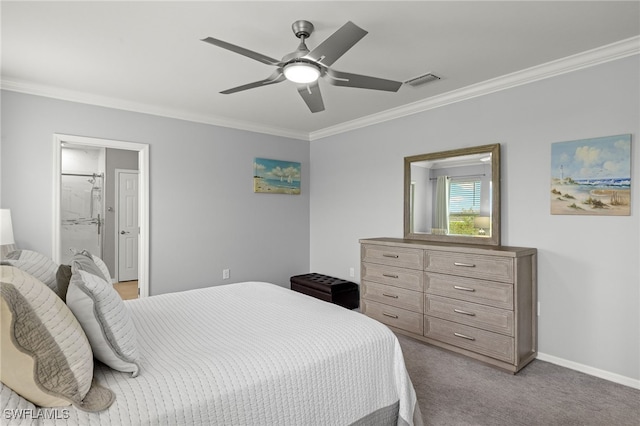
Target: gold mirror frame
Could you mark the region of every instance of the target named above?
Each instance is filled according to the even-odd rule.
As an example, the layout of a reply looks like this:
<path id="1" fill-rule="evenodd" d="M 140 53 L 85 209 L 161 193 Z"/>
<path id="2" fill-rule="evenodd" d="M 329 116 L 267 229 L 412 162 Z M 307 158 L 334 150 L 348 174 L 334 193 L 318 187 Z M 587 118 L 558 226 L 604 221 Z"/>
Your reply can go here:
<path id="1" fill-rule="evenodd" d="M 500 228 L 501 224 L 500 217 L 500 144 L 494 144 L 412 156 L 404 157 L 404 239 L 411 239 L 455 243 L 490 245 L 500 245 Z M 486 237 L 458 235 L 443 235 L 428 233 L 417 233 L 411 231 L 411 194 L 412 188 L 411 181 L 411 165 L 416 162 L 433 161 L 471 155 L 474 154 L 491 154 L 491 231 L 490 236 Z"/>

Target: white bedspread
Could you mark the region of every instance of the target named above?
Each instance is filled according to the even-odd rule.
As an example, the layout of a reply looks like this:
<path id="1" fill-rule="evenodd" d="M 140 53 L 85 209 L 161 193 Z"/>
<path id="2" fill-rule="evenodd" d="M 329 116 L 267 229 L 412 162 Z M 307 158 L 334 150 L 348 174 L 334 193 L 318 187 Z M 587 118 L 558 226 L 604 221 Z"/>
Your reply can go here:
<path id="1" fill-rule="evenodd" d="M 415 392 L 406 371 L 403 356 L 397 339 L 387 327 L 361 314 L 267 283 L 247 282 L 158 296 L 127 302 L 136 326 L 141 357 L 141 373 L 135 378 L 99 364 L 94 375 L 99 382 L 117 393 L 116 401 L 109 409 L 99 413 L 86 413 L 67 406 L 69 419 L 38 420 L 36 424 L 127 425 L 349 425 L 372 413 L 399 402 L 399 425 L 412 425 L 416 400 Z"/>

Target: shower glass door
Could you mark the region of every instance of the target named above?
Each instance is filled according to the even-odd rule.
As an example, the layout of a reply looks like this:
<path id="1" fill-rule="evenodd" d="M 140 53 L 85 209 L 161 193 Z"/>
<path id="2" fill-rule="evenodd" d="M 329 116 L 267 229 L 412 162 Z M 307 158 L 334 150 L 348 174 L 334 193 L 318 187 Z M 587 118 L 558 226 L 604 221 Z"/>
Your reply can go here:
<path id="1" fill-rule="evenodd" d="M 103 203 L 103 174 L 79 174 L 63 173 L 61 177 L 61 241 L 62 255 L 61 260 L 63 264 L 70 264 L 73 253 L 72 249 L 79 250 L 87 250 L 94 255 L 102 257 Z"/>

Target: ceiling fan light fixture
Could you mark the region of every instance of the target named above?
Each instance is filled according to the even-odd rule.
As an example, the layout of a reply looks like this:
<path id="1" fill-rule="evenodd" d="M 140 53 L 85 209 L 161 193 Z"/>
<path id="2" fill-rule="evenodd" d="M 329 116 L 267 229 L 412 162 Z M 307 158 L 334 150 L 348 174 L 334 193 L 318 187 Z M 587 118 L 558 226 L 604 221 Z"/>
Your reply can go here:
<path id="1" fill-rule="evenodd" d="M 320 76 L 320 69 L 314 64 L 302 61 L 295 61 L 284 66 L 283 73 L 287 80 L 300 84 L 307 84 L 317 81 Z"/>
<path id="2" fill-rule="evenodd" d="M 326 82 L 334 86 L 342 86 L 391 92 L 397 92 L 403 84 L 402 82 L 369 76 L 336 71 L 331 69 L 332 64 L 337 60 L 366 35 L 366 31 L 349 21 L 310 51 L 304 41 L 312 34 L 314 27 L 309 21 L 299 20 L 292 25 L 293 32 L 300 42 L 296 50 L 283 56 L 280 61 L 257 52 L 211 37 L 205 37 L 203 41 L 270 66 L 276 67 L 275 71 L 265 79 L 235 87 L 219 92 L 224 95 L 273 84 L 288 80 L 295 83 L 298 92 L 309 109 L 313 113 L 324 111 L 324 104 L 317 80 L 325 76 L 329 77 Z"/>

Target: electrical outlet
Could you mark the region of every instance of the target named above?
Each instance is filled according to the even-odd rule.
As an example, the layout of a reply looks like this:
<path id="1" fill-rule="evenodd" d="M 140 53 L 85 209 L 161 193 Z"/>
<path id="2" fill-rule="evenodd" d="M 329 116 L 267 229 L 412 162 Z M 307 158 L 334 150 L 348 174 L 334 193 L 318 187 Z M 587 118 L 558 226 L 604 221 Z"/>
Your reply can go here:
<path id="1" fill-rule="evenodd" d="M 351 277 L 355 277 L 355 269 L 354 267 L 350 267 L 349 270 L 349 276 Z"/>
<path id="2" fill-rule="evenodd" d="M 230 277 L 230 270 L 228 269 L 223 269 L 222 274 L 222 278 L 225 279 L 229 279 Z"/>

